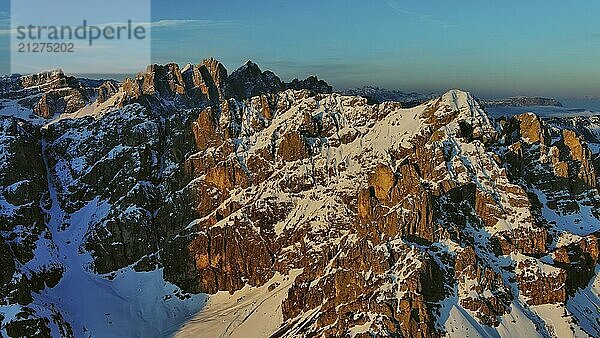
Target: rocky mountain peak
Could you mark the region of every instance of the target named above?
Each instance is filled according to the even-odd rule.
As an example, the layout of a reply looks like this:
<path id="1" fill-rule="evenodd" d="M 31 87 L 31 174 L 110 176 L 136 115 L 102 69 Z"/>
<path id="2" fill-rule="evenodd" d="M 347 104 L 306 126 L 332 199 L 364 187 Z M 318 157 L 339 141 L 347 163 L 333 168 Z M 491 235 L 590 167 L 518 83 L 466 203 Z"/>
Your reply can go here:
<path id="1" fill-rule="evenodd" d="M 298 90 L 307 89 L 313 92 L 318 93 L 323 93 L 327 94 L 332 93 L 333 87 L 328 84 L 323 80 L 318 79 L 318 77 L 313 75 L 303 80 L 294 79 L 290 82 L 285 84 L 286 89 Z"/>
<path id="2" fill-rule="evenodd" d="M 245 71 L 255 74 L 253 75 L 258 75 L 262 72 L 260 68 L 257 64 L 250 60 L 247 60 L 242 66 L 237 69 L 239 71 Z"/>
<path id="3" fill-rule="evenodd" d="M 66 85 L 68 80 L 71 80 L 75 78 L 68 79 L 65 75 L 62 69 L 56 69 L 48 71 L 35 74 L 27 75 L 21 77 L 20 81 L 23 87 L 26 88 L 37 86 L 43 87 L 50 86 L 54 86 L 54 87 Z"/>
<path id="4" fill-rule="evenodd" d="M 498 138 L 498 127 L 496 124 L 481 107 L 478 101 L 468 92 L 457 90 L 449 90 L 436 100 L 433 100 L 429 107 L 424 113 L 428 122 L 438 128 L 443 126 L 448 134 L 459 137 L 464 137 L 469 140 L 478 139 L 486 143 L 492 142 Z"/>
<path id="5" fill-rule="evenodd" d="M 59 115 L 70 116 L 101 115 L 109 111 L 121 108 L 130 104 L 138 103 L 155 112 L 167 114 L 175 109 L 203 108 L 207 106 L 217 106 L 229 99 L 247 100 L 259 95 L 277 93 L 286 89 L 299 90 L 305 89 L 312 93 L 330 93 L 332 88 L 324 81 L 313 76 L 305 80 L 295 80 L 287 84 L 271 71 L 262 71 L 258 65 L 249 61 L 230 75 L 222 63 L 211 56 L 196 65 L 188 64 L 182 68 L 176 63 L 150 65 L 143 71 L 121 83 L 110 80 L 103 81 L 99 80 L 81 79 L 65 75 L 61 69 L 24 76 L 16 75 L 0 78 L 0 100 L 4 100 L 6 104 L 15 105 L 26 114 L 49 119 Z"/>
<path id="6" fill-rule="evenodd" d="M 22 111 L 28 111 L 42 118 L 49 118 L 65 113 L 69 114 L 77 111 L 92 101 L 95 96 L 95 88 L 86 87 L 75 77 L 65 75 L 61 68 L 49 71 L 27 75 L 16 75 L 0 78 L 0 100 L 6 103 L 15 102 L 17 107 L 22 107 Z"/>
<path id="7" fill-rule="evenodd" d="M 207 105 L 216 105 L 225 100 L 232 98 L 243 100 L 263 94 L 274 93 L 287 89 L 306 89 L 316 93 L 325 92 L 331 92 L 331 87 L 325 82 L 314 77 L 301 81 L 297 80 L 288 86 L 275 74 L 270 70 L 262 71 L 258 65 L 253 62 L 249 61 L 229 75 L 226 69 L 221 62 L 213 58 L 207 58 L 197 65 L 187 65 L 181 70 L 174 64 L 164 66 L 152 65 L 144 72 L 137 75 L 135 79 L 127 79 L 123 85 L 126 99 L 121 105 L 137 102 L 147 106 L 159 107 L 164 105 L 171 106 L 173 100 L 179 105 L 187 108 L 200 107 Z"/>
<path id="8" fill-rule="evenodd" d="M 203 59 L 200 65 L 204 65 L 205 66 L 209 69 L 213 70 L 220 69 L 225 69 L 225 68 L 221 62 L 215 58 L 213 57 L 209 57 L 204 59 Z"/>
<path id="9" fill-rule="evenodd" d="M 281 80 L 272 72 L 267 70 L 263 72 L 258 65 L 251 61 L 247 61 L 245 64 L 236 70 L 230 75 L 229 80 L 233 96 L 240 99 L 248 98 L 262 94 L 278 92 L 284 88 Z"/>
<path id="10" fill-rule="evenodd" d="M 495 122 L 469 92 L 454 90 L 409 109 L 394 101 L 374 104 L 362 97 L 306 91 L 304 85 L 326 88 L 315 78 L 291 83 L 300 88 L 289 89 L 272 73 L 249 64 L 229 75 L 217 60 L 209 59 L 197 65 L 153 65 L 117 89 L 129 99 L 107 114 L 59 120 L 42 127 L 11 117 L 0 117 L 0 261 L 7 271 L 0 279 L 0 335 L 29 336 L 37 332 L 47 336 L 109 336 L 117 327 L 124 336 L 150 336 L 182 325 L 182 318 L 196 317 L 180 329 L 182 335 L 247 334 L 248 326 L 274 336 L 394 336 L 409 337 L 518 335 L 525 331 L 549 337 L 559 331 L 594 336 L 600 333 L 597 319 L 600 197 L 596 188 L 598 167 L 590 146 L 573 128 L 559 127 L 528 113 Z M 115 88 L 108 84 L 102 86 L 105 100 Z"/>

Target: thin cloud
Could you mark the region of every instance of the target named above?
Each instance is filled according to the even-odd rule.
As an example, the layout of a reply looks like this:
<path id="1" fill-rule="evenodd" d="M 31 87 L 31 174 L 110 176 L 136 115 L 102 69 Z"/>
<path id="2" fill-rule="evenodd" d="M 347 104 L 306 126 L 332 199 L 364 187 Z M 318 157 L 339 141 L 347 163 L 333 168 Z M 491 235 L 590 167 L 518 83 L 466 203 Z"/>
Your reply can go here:
<path id="1" fill-rule="evenodd" d="M 150 23 L 153 28 L 173 27 L 178 26 L 206 27 L 209 27 L 222 25 L 233 24 L 237 22 L 233 21 L 226 21 L 204 20 L 173 20 L 170 19 L 166 20 L 161 20 Z"/>
<path id="2" fill-rule="evenodd" d="M 8 36 L 14 33 L 15 34 L 16 34 L 16 30 L 6 29 L 0 29 L 0 36 Z"/>
<path id="3" fill-rule="evenodd" d="M 138 26 L 157 28 L 166 28 L 183 27 L 192 28 L 211 27 L 215 26 L 233 24 L 237 22 L 235 21 L 225 20 L 221 21 L 215 20 L 205 20 L 183 19 L 163 19 L 158 21 L 146 22 L 132 22 L 133 25 Z M 129 24 L 125 22 L 113 22 L 111 23 L 100 24 L 96 25 L 100 27 L 109 26 L 121 26 Z"/>
<path id="4" fill-rule="evenodd" d="M 162 20 L 148 22 L 132 22 L 132 26 L 139 26 L 147 28 L 166 29 L 193 29 L 206 28 L 227 25 L 231 25 L 237 23 L 236 21 L 226 21 L 204 20 L 190 20 L 168 19 Z M 87 23 L 89 25 L 101 28 L 110 26 L 114 27 L 121 26 L 127 26 L 128 22 L 112 22 L 99 24 Z M 5 36 L 17 33 L 16 29 L 0 29 L 0 36 Z M 7 20 L 7 27 L 8 25 L 8 19 L 2 19 L 0 13 L 0 28 L 4 20 Z M 77 25 L 73 25 L 74 28 Z"/>
<path id="5" fill-rule="evenodd" d="M 387 3 L 389 7 L 398 12 L 418 19 L 429 24 L 442 28 L 446 29 L 458 27 L 456 25 L 446 21 L 435 18 L 430 15 L 411 11 L 401 7 L 396 1 L 392 0 L 388 0 Z"/>

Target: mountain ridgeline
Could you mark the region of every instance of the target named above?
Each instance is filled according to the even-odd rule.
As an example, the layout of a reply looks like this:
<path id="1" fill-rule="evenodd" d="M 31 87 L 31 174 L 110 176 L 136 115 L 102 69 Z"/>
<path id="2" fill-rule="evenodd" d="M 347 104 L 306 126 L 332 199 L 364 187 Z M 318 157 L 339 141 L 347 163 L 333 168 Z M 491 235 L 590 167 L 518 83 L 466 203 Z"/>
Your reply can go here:
<path id="1" fill-rule="evenodd" d="M 455 89 L 417 105 L 390 101 L 375 103 L 365 97 L 332 93 L 332 87 L 315 77 L 286 83 L 250 61 L 230 75 L 220 62 L 210 58 L 197 65 L 154 65 L 125 82 L 86 83 L 54 71 L 25 79 L 16 76 L 0 79 L 1 111 L 24 112 L 0 117 L 0 259 L 3 272 L 0 281 L 0 336 L 51 336 L 55 337 L 247 335 L 282 337 L 374 337 L 600 336 L 598 259 L 600 230 L 599 161 L 595 118 L 545 120 L 529 113 L 493 120 L 471 94 Z"/>

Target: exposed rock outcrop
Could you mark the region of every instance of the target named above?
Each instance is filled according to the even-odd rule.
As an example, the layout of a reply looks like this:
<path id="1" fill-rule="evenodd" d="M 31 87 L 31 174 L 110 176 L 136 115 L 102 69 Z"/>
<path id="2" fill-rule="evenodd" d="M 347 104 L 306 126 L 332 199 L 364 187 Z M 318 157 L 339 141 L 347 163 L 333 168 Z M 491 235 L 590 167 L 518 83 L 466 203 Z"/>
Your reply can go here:
<path id="1" fill-rule="evenodd" d="M 581 239 L 577 242 L 556 249 L 552 254 L 555 265 L 565 270 L 567 274 L 566 283 L 567 292 L 571 295 L 577 290 L 585 288 L 595 274 L 595 270 L 600 256 L 600 250 L 598 234 L 592 234 Z"/>
<path id="2" fill-rule="evenodd" d="M 94 89 L 89 90 L 81 84 L 79 80 L 74 77 L 65 75 L 61 69 L 24 76 L 19 75 L 0 78 L 0 105 L 2 100 L 13 100 L 25 109 L 31 110 L 32 113 L 40 117 L 47 119 L 64 113 L 69 114 L 76 112 L 92 101 L 92 93 Z"/>
<path id="3" fill-rule="evenodd" d="M 594 278 L 599 255 L 596 171 L 589 146 L 573 131 L 555 128 L 530 114 L 494 122 L 471 95 L 456 89 L 408 110 L 396 101 L 370 105 L 366 98 L 321 93 L 331 90 L 315 78 L 285 84 L 273 74 L 250 62 L 230 75 L 218 61 L 210 58 L 195 66 L 154 65 L 123 84 L 121 107 L 106 114 L 57 121 L 43 128 L 15 119 L 2 119 L 0 138 L 1 263 L 7 273 L 0 278 L 1 310 L 9 306 L 19 315 L 0 318 L 0 332 L 15 336 L 33 333 L 83 336 L 96 322 L 82 322 L 53 290 L 72 280 L 118 288 L 127 276 L 157 276 L 179 288 L 164 297 L 182 302 L 193 293 L 237 292 L 245 288 L 263 286 L 274 277 L 298 272 L 279 305 L 277 336 L 375 336 L 434 337 L 458 331 L 460 318 L 492 335 L 515 330 L 515 318 L 546 334 L 552 327 L 534 305 L 551 304 L 575 326 L 588 305 L 568 303 Z M 99 100 L 107 103 L 117 88 L 106 82 L 98 91 Z M 51 75 L 27 81 L 46 84 Z M 581 329 L 589 330 L 597 324 L 587 322 Z M 245 320 L 255 320 L 251 310 Z"/>
<path id="4" fill-rule="evenodd" d="M 245 100 L 257 96 L 276 93 L 288 89 L 300 90 L 305 89 L 315 93 L 329 93 L 333 90 L 326 82 L 313 76 L 301 81 L 296 79 L 290 83 L 285 83 L 271 71 L 262 71 L 258 65 L 249 61 L 229 75 L 225 67 L 217 60 L 213 58 L 207 58 L 197 65 L 188 64 L 181 70 L 177 64 L 159 65 L 152 65 L 132 79 L 126 79 L 123 85 L 125 97 L 120 106 L 132 103 L 139 103 L 154 110 L 161 109 L 172 109 L 174 105 L 179 107 L 194 108 L 202 108 L 207 105 L 217 106 L 229 99 Z"/>
<path id="5" fill-rule="evenodd" d="M 565 271 L 559 268 L 552 267 L 543 263 L 537 262 L 532 259 L 528 258 L 517 262 L 516 277 L 520 291 L 527 300 L 528 305 L 538 305 L 556 303 L 564 303 L 567 297 L 566 288 L 566 283 L 567 275 Z"/>
<path id="6" fill-rule="evenodd" d="M 42 148 L 39 142 L 41 132 L 30 124 L 11 117 L 0 117 L 0 259 L 2 270 L 0 281 L 0 316 L 3 320 L 4 306 L 15 308 L 13 321 L 4 325 L 0 320 L 0 326 L 11 337 L 35 335 L 36 334 L 49 336 L 48 323 L 63 327 L 69 332 L 71 326 L 58 316 L 51 316 L 48 309 L 42 305 L 34 302 L 34 296 L 46 288 L 55 286 L 62 277 L 64 271 L 60 264 L 45 262 L 37 257 L 51 237 L 47 222 L 45 211 L 51 204 L 48 194 L 47 175 L 42 157 Z"/>
<path id="7" fill-rule="evenodd" d="M 118 92 L 119 89 L 118 84 L 112 81 L 105 81 L 98 87 L 97 92 L 97 101 L 100 105 L 101 104 L 105 102 L 111 97 Z"/>
<path id="8" fill-rule="evenodd" d="M 239 68 L 231 74 L 228 80 L 229 81 L 233 97 L 240 99 L 244 99 L 268 93 L 275 93 L 281 91 L 284 87 L 282 81 L 272 71 L 262 71 L 259 66 L 251 61 L 247 61 L 243 66 Z"/>

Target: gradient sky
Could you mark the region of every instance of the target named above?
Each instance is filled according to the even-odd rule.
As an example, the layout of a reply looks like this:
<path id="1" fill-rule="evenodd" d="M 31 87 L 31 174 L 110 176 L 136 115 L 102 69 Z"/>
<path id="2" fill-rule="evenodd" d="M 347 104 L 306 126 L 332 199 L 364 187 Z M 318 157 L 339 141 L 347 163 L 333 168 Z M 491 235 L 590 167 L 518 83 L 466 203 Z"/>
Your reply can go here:
<path id="1" fill-rule="evenodd" d="M 152 21 L 171 20 L 152 28 L 153 62 L 197 63 L 204 57 L 213 56 L 221 60 L 231 72 L 249 58 L 265 69 L 271 69 L 285 79 L 316 74 L 338 88 L 372 85 L 409 91 L 442 91 L 449 88 L 463 88 L 482 96 L 537 95 L 561 97 L 600 96 L 600 26 L 598 20 L 600 1 L 594 0 L 579 1 L 537 0 L 520 1 L 444 0 L 414 1 L 390 0 L 357 1 L 275 0 L 253 1 L 153 0 Z M 0 15 L 6 15 L 8 0 L 0 0 Z M 0 73 L 9 72 L 6 60 L 0 60 Z M 6 40 L 0 48 L 6 50 Z"/>

